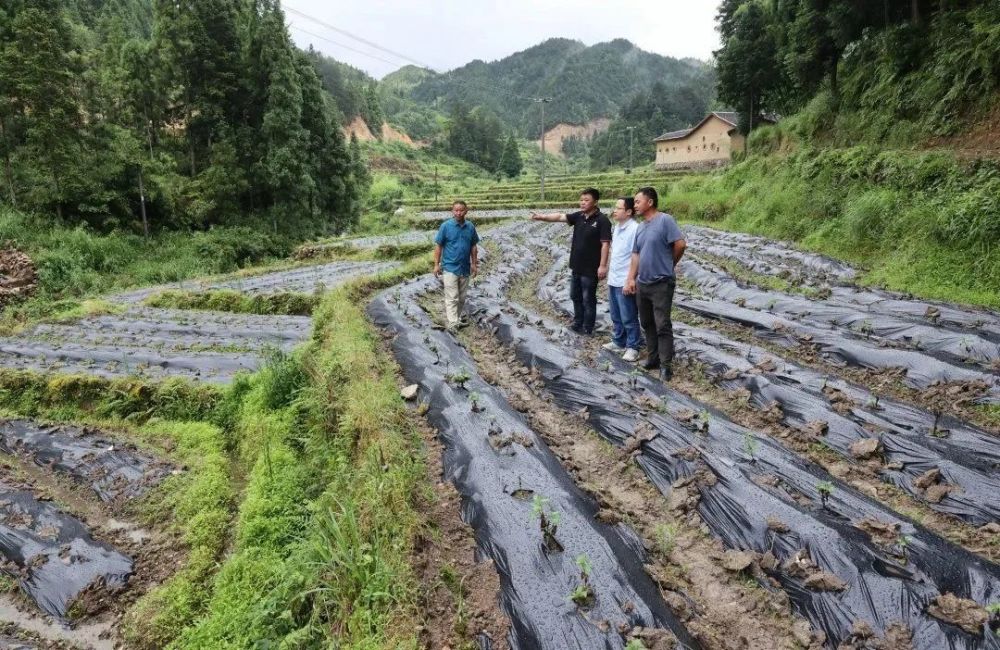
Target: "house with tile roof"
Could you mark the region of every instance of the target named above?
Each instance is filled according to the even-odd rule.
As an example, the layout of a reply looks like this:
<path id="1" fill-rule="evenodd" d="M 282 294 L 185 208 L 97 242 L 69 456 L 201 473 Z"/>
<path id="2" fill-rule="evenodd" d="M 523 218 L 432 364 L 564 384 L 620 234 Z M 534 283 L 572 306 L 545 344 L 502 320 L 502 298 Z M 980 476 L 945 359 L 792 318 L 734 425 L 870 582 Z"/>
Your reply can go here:
<path id="1" fill-rule="evenodd" d="M 654 140 L 656 147 L 655 167 L 660 170 L 675 169 L 704 169 L 723 166 L 729 163 L 734 152 L 743 151 L 745 144 L 745 138 L 738 128 L 739 113 L 718 111 L 710 113 L 694 127 L 665 133 Z M 758 118 L 771 122 L 770 118 Z"/>

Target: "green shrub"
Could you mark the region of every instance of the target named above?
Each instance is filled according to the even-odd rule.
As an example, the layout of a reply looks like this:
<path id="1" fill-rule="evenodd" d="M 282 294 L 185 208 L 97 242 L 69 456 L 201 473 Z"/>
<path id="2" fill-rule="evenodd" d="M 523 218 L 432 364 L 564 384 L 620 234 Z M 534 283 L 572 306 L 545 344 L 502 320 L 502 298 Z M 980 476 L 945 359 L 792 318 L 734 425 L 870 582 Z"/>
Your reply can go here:
<path id="1" fill-rule="evenodd" d="M 369 193 L 369 206 L 373 209 L 384 214 L 391 214 L 403 202 L 403 188 L 399 181 L 395 177 L 389 176 L 381 175 L 376 177 L 371 186 Z"/>

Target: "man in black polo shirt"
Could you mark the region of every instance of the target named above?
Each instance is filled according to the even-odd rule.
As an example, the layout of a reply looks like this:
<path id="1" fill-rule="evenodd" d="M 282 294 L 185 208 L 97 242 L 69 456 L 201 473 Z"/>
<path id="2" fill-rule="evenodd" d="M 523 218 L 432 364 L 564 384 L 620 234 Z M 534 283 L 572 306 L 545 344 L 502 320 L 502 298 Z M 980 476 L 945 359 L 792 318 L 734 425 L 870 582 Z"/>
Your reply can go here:
<path id="1" fill-rule="evenodd" d="M 587 335 L 592 334 L 595 325 L 598 281 L 606 278 L 611 238 L 611 224 L 607 216 L 598 210 L 599 191 L 588 187 L 581 193 L 578 212 L 567 214 L 561 213 L 545 214 L 531 213 L 531 219 L 552 222 L 564 222 L 573 226 L 573 233 L 570 258 L 570 268 L 572 272 L 571 297 L 574 307 L 573 331 Z"/>

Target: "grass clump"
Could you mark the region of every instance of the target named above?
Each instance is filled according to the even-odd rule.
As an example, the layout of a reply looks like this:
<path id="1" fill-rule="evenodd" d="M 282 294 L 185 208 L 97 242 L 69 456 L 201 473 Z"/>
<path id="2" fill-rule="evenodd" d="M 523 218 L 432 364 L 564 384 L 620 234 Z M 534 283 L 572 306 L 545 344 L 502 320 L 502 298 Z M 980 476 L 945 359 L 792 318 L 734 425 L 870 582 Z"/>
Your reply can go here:
<path id="1" fill-rule="evenodd" d="M 249 295 L 232 290 L 185 291 L 167 290 L 149 297 L 143 303 L 149 307 L 204 310 L 263 315 L 293 315 L 310 316 L 321 298 L 318 294 L 286 293 L 259 295 Z"/>
<path id="2" fill-rule="evenodd" d="M 195 384 L 175 378 L 153 383 L 135 379 L 108 379 L 85 375 L 59 375 L 49 376 L 29 371 L 0 369 L 0 406 L 28 417 L 44 417 L 55 420 L 76 418 L 81 414 L 102 418 L 113 418 L 143 423 L 153 417 L 172 420 L 216 422 L 221 411 L 217 410 L 225 401 L 226 389 L 206 384 Z"/>

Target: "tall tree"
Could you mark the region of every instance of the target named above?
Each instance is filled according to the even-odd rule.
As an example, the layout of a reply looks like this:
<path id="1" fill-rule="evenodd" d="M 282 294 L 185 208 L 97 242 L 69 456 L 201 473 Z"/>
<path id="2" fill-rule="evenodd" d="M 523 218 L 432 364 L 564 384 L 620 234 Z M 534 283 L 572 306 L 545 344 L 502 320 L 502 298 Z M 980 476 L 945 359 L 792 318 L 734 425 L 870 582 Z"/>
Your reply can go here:
<path id="1" fill-rule="evenodd" d="M 716 52 L 719 99 L 738 109 L 743 116 L 745 133 L 753 128 L 755 120 L 761 112 L 778 108 L 778 99 L 787 80 L 782 76 L 776 43 L 769 26 L 765 10 L 759 2 L 751 1 L 738 4 L 731 1 L 723 5 L 722 11 L 732 13 L 719 13 L 718 20 L 723 40 L 723 48 Z"/>
<path id="2" fill-rule="evenodd" d="M 507 138 L 503 149 L 501 170 L 508 178 L 515 178 L 519 177 L 523 168 L 523 163 L 518 144 L 513 133 L 510 133 Z"/>
<path id="3" fill-rule="evenodd" d="M 32 203 L 43 206 L 53 206 L 61 219 L 64 207 L 73 194 L 78 181 L 81 140 L 81 105 L 76 84 L 80 74 L 79 60 L 72 52 L 73 36 L 69 25 L 55 0 L 31 0 L 25 8 L 15 15 L 10 28 L 11 38 L 4 49 L 0 63 L 6 85 L 8 112 L 12 103 L 25 116 L 23 161 L 34 171 L 35 177 L 29 187 Z"/>

